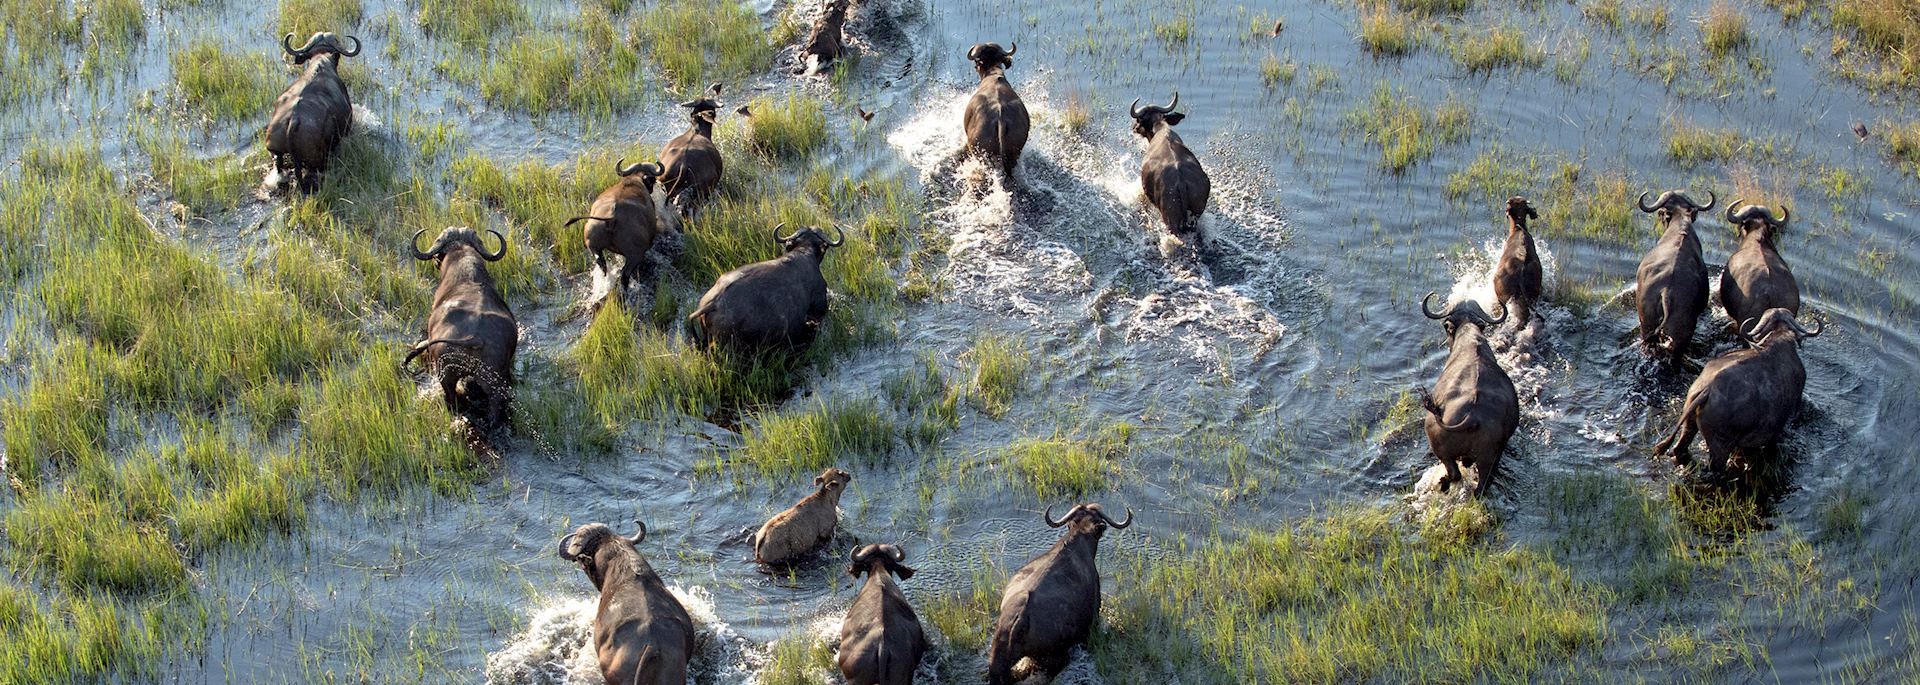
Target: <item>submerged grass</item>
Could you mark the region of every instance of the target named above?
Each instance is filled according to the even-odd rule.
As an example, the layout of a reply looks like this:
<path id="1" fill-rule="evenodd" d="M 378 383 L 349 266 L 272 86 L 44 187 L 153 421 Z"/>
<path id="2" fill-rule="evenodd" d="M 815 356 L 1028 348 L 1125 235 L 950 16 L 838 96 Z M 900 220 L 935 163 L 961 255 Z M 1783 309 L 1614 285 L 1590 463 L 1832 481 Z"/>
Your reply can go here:
<path id="1" fill-rule="evenodd" d="M 1473 114 L 1468 105 L 1452 97 L 1435 106 L 1425 105 L 1383 83 L 1379 84 L 1365 104 L 1346 114 L 1346 128 L 1362 133 L 1366 141 L 1379 147 L 1381 151 L 1381 165 L 1396 174 L 1432 156 L 1439 146 L 1466 140 Z"/>
<path id="2" fill-rule="evenodd" d="M 731 463 L 747 466 L 764 473 L 814 473 L 830 466 L 874 465 L 887 456 L 895 442 L 897 428 L 877 403 L 870 400 L 835 400 L 818 402 L 804 411 L 761 414 L 747 434 L 738 455 L 729 455 Z"/>
<path id="3" fill-rule="evenodd" d="M 1006 449 L 1003 459 L 1011 474 L 1032 488 L 1036 496 L 1043 500 L 1066 498 L 1079 499 L 1108 488 L 1110 478 L 1118 476 L 1122 471 L 1120 461 L 1126 457 L 1135 429 L 1130 423 L 1116 422 L 1103 427 L 1092 438 L 1076 438 L 1057 435 L 1048 438 L 1020 440 Z"/>
<path id="4" fill-rule="evenodd" d="M 1360 18 L 1360 28 L 1359 39 L 1363 47 L 1375 55 L 1396 56 L 1410 53 L 1417 44 L 1417 29 L 1407 15 L 1380 9 L 1364 13 Z"/>
<path id="5" fill-rule="evenodd" d="M 1001 417 L 1010 407 L 1016 393 L 1030 385 L 1029 374 L 1033 366 L 1030 353 L 1017 342 L 998 336 L 987 336 L 980 339 L 967 355 L 977 367 L 970 386 L 970 396 L 978 409 L 989 416 Z"/>
<path id="6" fill-rule="evenodd" d="M 1540 673 L 1551 660 L 1565 658 L 1599 641 L 1607 632 L 1605 589 L 1577 580 L 1572 571 L 1541 552 L 1501 543 L 1489 516 L 1478 503 L 1414 527 L 1400 522 L 1390 508 L 1344 510 L 1285 529 L 1252 533 L 1241 539 L 1216 539 L 1158 562 L 1135 556 L 1108 606 L 1106 628 L 1092 649 L 1103 673 L 1181 674 L 1190 682 L 1332 682 L 1385 680 L 1524 681 Z"/>
<path id="7" fill-rule="evenodd" d="M 682 2 L 659 2 L 644 10 L 632 23 L 632 34 L 638 43 L 649 46 L 650 62 L 659 66 L 675 92 L 690 93 L 701 89 L 711 82 L 736 82 L 764 68 L 770 63 L 774 47 L 758 15 L 745 3 L 734 0 L 689 0 Z"/>
<path id="8" fill-rule="evenodd" d="M 1592 169 L 1579 162 L 1550 155 L 1520 152 L 1495 143 L 1462 169 L 1448 176 L 1444 192 L 1451 201 L 1472 208 L 1484 209 L 1493 224 L 1491 230 L 1505 232 L 1505 219 L 1498 209 L 1507 198 L 1517 195 L 1528 196 L 1543 215 L 1533 226 L 1534 233 L 1550 240 L 1567 237 L 1621 245 L 1635 245 L 1653 237 L 1653 233 L 1641 234 L 1634 224 L 1635 211 L 1630 198 L 1637 195 L 1623 169 Z"/>
<path id="9" fill-rule="evenodd" d="M 1668 127 L 1666 145 L 1668 157 L 1686 167 L 1712 162 L 1728 162 L 1740 159 L 1770 160 L 1783 157 L 1782 144 L 1770 139 L 1763 140 L 1746 138 L 1737 130 L 1700 127 L 1683 120 L 1674 120 Z"/>
<path id="10" fill-rule="evenodd" d="M 240 159 L 228 153 L 204 159 L 189 152 L 184 141 L 176 137 L 149 134 L 136 138 L 136 145 L 149 156 L 153 178 L 170 189 L 176 201 L 202 214 L 235 207 L 243 200 L 245 191 L 256 182 L 244 167 Z"/>
<path id="11" fill-rule="evenodd" d="M 196 39 L 186 46 L 171 53 L 172 72 L 187 105 L 203 111 L 209 118 L 217 120 L 237 120 L 266 114 L 284 84 L 278 83 L 278 70 L 274 63 L 257 52 L 240 53 L 230 52 L 218 43 L 207 39 Z"/>
<path id="12" fill-rule="evenodd" d="M 1449 41 L 1450 53 L 1456 62 L 1471 72 L 1484 72 L 1502 68 L 1533 68 L 1545 63 L 1545 53 L 1527 41 L 1527 34 L 1518 27 L 1509 25 L 1495 27 L 1485 32 L 1456 36 Z"/>
<path id="13" fill-rule="evenodd" d="M 751 114 L 746 123 L 746 145 L 763 156 L 774 159 L 789 160 L 809 155 L 827 140 L 827 129 L 821 102 L 817 99 L 790 93 L 782 100 L 757 99 L 749 103 Z"/>
<path id="14" fill-rule="evenodd" d="M 1717 58 L 1723 58 L 1748 45 L 1751 40 L 1748 32 L 1747 17 L 1726 0 L 1716 0 L 1701 23 L 1701 35 L 1702 45 L 1710 56 Z"/>
<path id="15" fill-rule="evenodd" d="M 330 31 L 345 34 L 356 28 L 364 15 L 362 0 L 279 0 L 279 34 L 293 33 L 298 41 L 318 32 Z"/>

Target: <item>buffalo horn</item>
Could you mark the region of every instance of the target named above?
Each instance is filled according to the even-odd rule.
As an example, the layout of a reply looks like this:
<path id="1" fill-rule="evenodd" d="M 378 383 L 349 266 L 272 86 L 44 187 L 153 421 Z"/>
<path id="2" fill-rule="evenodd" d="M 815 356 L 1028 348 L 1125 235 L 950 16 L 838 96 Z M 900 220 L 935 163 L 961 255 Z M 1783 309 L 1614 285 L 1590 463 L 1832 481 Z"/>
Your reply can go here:
<path id="1" fill-rule="evenodd" d="M 836 238 L 826 243 L 827 246 L 835 248 L 839 247 L 844 243 L 845 235 L 844 229 L 840 225 L 836 224 L 832 227 L 836 230 Z"/>
<path id="2" fill-rule="evenodd" d="M 641 520 L 636 518 L 634 522 L 637 527 L 637 532 L 633 535 L 626 539 L 629 543 L 636 546 L 642 542 L 647 537 L 647 527 Z"/>
<path id="3" fill-rule="evenodd" d="M 722 92 L 723 85 L 717 82 L 710 85 L 709 90 L 715 97 L 718 97 Z"/>
<path id="4" fill-rule="evenodd" d="M 1427 318 L 1436 320 L 1444 318 L 1450 314 L 1452 308 L 1450 307 L 1445 311 L 1437 313 L 1430 309 L 1430 300 L 1438 294 L 1431 291 L 1421 300 L 1421 308 L 1423 313 Z"/>
<path id="5" fill-rule="evenodd" d="M 1004 53 L 1008 56 L 1011 56 L 1017 53 L 1017 42 L 1012 42 L 1009 49 Z"/>
<path id="6" fill-rule="evenodd" d="M 1756 317 L 1748 319 L 1740 324 L 1740 331 L 1744 337 L 1750 339 L 1757 334 L 1757 326 L 1759 319 Z"/>
<path id="7" fill-rule="evenodd" d="M 1709 211 L 1715 207 L 1717 203 L 1717 197 L 1714 192 L 1708 189 L 1709 199 L 1705 206 L 1696 206 L 1696 211 L 1703 212 Z"/>
<path id="8" fill-rule="evenodd" d="M 624 177 L 629 176 L 641 170 L 648 165 L 645 163 L 639 163 L 629 166 L 624 164 L 624 158 L 620 158 L 616 163 L 616 172 L 619 176 Z"/>
<path id="9" fill-rule="evenodd" d="M 896 563 L 904 561 L 905 556 L 904 551 L 895 546 L 894 546 L 890 555 L 891 557 Z"/>
<path id="10" fill-rule="evenodd" d="M 1750 215 L 1751 205 L 1740 211 L 1735 210 L 1740 207 L 1742 201 L 1736 198 L 1726 209 L 1726 218 L 1729 223 L 1737 225 L 1741 224 Z"/>
<path id="11" fill-rule="evenodd" d="M 417 245 L 418 238 L 428 229 L 423 228 L 416 231 L 410 241 L 410 245 L 414 257 L 418 260 L 428 260 L 433 258 L 441 252 L 438 248 L 430 252 L 422 251 Z"/>
<path id="12" fill-rule="evenodd" d="M 349 35 L 345 37 L 352 41 L 354 46 L 352 50 L 339 52 L 341 55 L 347 57 L 354 57 L 361 53 L 361 42 L 357 37 Z"/>
<path id="13" fill-rule="evenodd" d="M 1798 334 L 1804 338 L 1810 338 L 1819 336 L 1824 330 L 1824 324 L 1818 320 L 1814 320 L 1815 328 L 1810 332 L 1798 324 L 1797 320 L 1789 319 L 1789 326 Z"/>
<path id="14" fill-rule="evenodd" d="M 1067 516 L 1057 520 L 1051 517 L 1051 506 L 1049 503 L 1043 512 L 1043 519 L 1050 528 L 1057 528 L 1063 526 L 1079 509 L 1078 505 L 1069 512 Z"/>
<path id="15" fill-rule="evenodd" d="M 977 44 L 969 49 L 967 54 L 967 58 L 971 61 L 976 60 L 976 57 L 979 47 Z"/>
<path id="16" fill-rule="evenodd" d="M 1780 218 L 1776 221 L 1770 221 L 1775 228 L 1778 228 L 1785 225 L 1790 219 L 1790 208 L 1783 203 L 1781 207 L 1781 213 Z"/>
<path id="17" fill-rule="evenodd" d="M 777 243 L 783 244 L 794 236 L 781 236 L 781 230 L 783 229 L 786 222 L 779 222 L 773 229 L 772 233 Z"/>
<path id="18" fill-rule="evenodd" d="M 577 533 L 570 533 L 560 539 L 558 550 L 560 558 L 570 561 L 575 561 L 578 557 L 568 552 L 570 543 L 577 535 Z"/>
<path id="19" fill-rule="evenodd" d="M 499 248 L 491 254 L 482 251 L 482 255 L 488 262 L 497 261 L 503 257 L 507 246 L 507 242 L 503 234 L 496 230 L 489 228 L 487 232 L 496 237 L 499 241 Z"/>
<path id="20" fill-rule="evenodd" d="M 1137 97 L 1130 106 L 1129 111 L 1130 117 L 1138 119 L 1140 115 L 1138 106 L 1140 101 Z"/>
<path id="21" fill-rule="evenodd" d="M 1167 112 L 1172 112 L 1176 110 L 1179 102 L 1179 95 L 1177 90 L 1172 92 L 1170 104 L 1165 108 Z"/>
<path id="22" fill-rule="evenodd" d="M 1124 529 L 1130 526 L 1133 520 L 1133 512 L 1128 507 L 1125 520 L 1121 522 L 1115 522 L 1102 511 L 1098 513 L 1101 519 L 1105 521 L 1110 527 L 1117 530 Z"/>
<path id="23" fill-rule="evenodd" d="M 297 49 L 291 46 L 290 40 L 294 37 L 293 33 L 286 33 L 283 38 L 283 48 L 287 53 L 296 57 L 301 57 L 301 49 Z"/>
<path id="24" fill-rule="evenodd" d="M 1480 317 L 1487 325 L 1496 327 L 1504 323 L 1508 320 L 1509 312 L 1504 303 L 1501 303 L 1500 311 L 1500 315 L 1498 319 L 1494 319 L 1481 315 Z"/>

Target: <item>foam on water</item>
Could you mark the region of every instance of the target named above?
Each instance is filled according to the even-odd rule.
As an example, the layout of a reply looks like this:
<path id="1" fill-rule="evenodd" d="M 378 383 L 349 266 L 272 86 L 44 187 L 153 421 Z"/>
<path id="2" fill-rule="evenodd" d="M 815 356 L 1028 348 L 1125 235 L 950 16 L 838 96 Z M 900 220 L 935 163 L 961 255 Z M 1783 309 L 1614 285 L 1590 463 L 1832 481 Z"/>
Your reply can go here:
<path id="1" fill-rule="evenodd" d="M 599 685 L 603 684 L 593 643 L 593 620 L 598 608 L 598 598 L 590 596 L 557 600 L 536 609 L 527 628 L 506 641 L 504 646 L 486 656 L 485 681 L 488 685 Z M 689 668 L 689 683 L 747 683 L 766 662 L 765 652 L 758 650 L 717 616 L 711 595 L 705 587 L 668 584 L 668 588 L 693 619 L 695 626 L 695 653 Z"/>
<path id="2" fill-rule="evenodd" d="M 1543 444 L 1551 444 L 1553 438 L 1549 420 L 1560 417 L 1560 412 L 1548 400 L 1549 390 L 1565 379 L 1565 369 L 1551 362 L 1552 355 L 1543 332 L 1571 325 L 1574 317 L 1564 309 L 1553 304 L 1550 295 L 1534 306 L 1534 319 L 1520 329 L 1511 321 L 1490 332 L 1488 338 L 1502 367 L 1514 383 L 1519 398 L 1522 420 L 1530 420 L 1538 426 L 1536 438 Z M 1480 251 L 1471 253 L 1451 266 L 1456 279 L 1446 299 L 1447 305 L 1472 300 L 1491 315 L 1499 311 L 1492 283 L 1493 272 L 1505 247 L 1504 238 L 1485 241 Z M 1559 270 L 1549 245 L 1535 236 L 1535 248 L 1542 265 L 1544 290 L 1550 294 L 1554 289 L 1551 285 Z"/>

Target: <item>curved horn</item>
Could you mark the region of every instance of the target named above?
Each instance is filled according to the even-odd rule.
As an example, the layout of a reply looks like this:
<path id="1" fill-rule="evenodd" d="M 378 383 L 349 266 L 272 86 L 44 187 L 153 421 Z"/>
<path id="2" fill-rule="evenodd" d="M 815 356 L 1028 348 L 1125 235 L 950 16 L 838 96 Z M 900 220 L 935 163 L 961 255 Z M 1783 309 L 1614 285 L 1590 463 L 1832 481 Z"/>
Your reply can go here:
<path id="1" fill-rule="evenodd" d="M 1056 520 L 1051 517 L 1051 503 L 1043 510 L 1043 519 L 1050 528 L 1057 528 L 1065 525 L 1067 518 L 1071 517 L 1072 511 L 1070 511 L 1068 517 Z"/>
<path id="2" fill-rule="evenodd" d="M 297 57 L 301 54 L 299 49 L 293 48 L 290 41 L 294 37 L 294 33 L 286 33 L 283 38 L 283 49 L 289 54 Z"/>
<path id="3" fill-rule="evenodd" d="M 616 162 L 616 172 L 619 176 L 624 177 L 629 176 L 641 170 L 648 165 L 645 163 L 636 163 L 630 166 L 624 164 L 624 156 Z"/>
<path id="4" fill-rule="evenodd" d="M 1810 338 L 1819 336 L 1824 330 L 1824 324 L 1818 320 L 1814 321 L 1815 327 L 1813 331 L 1808 331 L 1799 324 L 1797 320 L 1789 319 L 1789 326 L 1798 334 L 1804 338 Z"/>
<path id="5" fill-rule="evenodd" d="M 773 236 L 777 243 L 781 243 L 783 244 L 792 237 L 791 235 L 782 237 L 781 232 L 786 222 L 783 221 L 778 223 L 772 230 Z"/>
<path id="6" fill-rule="evenodd" d="M 1703 212 L 1709 211 L 1715 207 L 1717 203 L 1717 197 L 1713 191 L 1709 189 L 1707 191 L 1709 195 L 1709 199 L 1705 206 L 1696 206 L 1696 211 Z"/>
<path id="7" fill-rule="evenodd" d="M 1448 310 L 1438 313 L 1431 310 L 1429 304 L 1431 299 L 1437 295 L 1437 292 L 1430 291 L 1421 302 L 1421 306 L 1422 312 L 1427 318 L 1436 320 L 1445 318 L 1452 311 L 1450 306 Z"/>
<path id="8" fill-rule="evenodd" d="M 579 557 L 568 552 L 570 541 L 574 539 L 578 533 L 569 533 L 560 540 L 558 548 L 558 554 L 560 558 L 569 561 L 576 561 Z"/>
<path id="9" fill-rule="evenodd" d="M 1176 89 L 1172 93 L 1171 102 L 1166 108 L 1167 112 L 1172 112 L 1176 110 L 1179 102 L 1179 95 Z"/>
<path id="10" fill-rule="evenodd" d="M 410 240 L 410 246 L 412 250 L 413 257 L 418 260 L 428 260 L 433 258 L 439 254 L 441 250 L 437 249 L 430 252 L 421 250 L 417 245 L 418 238 L 429 229 L 423 228 L 415 232 Z"/>
<path id="11" fill-rule="evenodd" d="M 891 557 L 895 562 L 903 562 L 905 557 L 904 551 L 893 545 Z"/>
<path id="12" fill-rule="evenodd" d="M 1736 212 L 1736 208 L 1741 205 L 1742 200 L 1736 198 L 1727 206 L 1725 215 L 1728 222 L 1737 225 L 1743 222 L 1744 216 L 1748 213 L 1744 212 Z"/>
<path id="13" fill-rule="evenodd" d="M 709 91 L 716 97 L 722 93 L 723 85 L 718 82 L 710 84 Z"/>
<path id="14" fill-rule="evenodd" d="M 975 45 L 968 50 L 967 54 L 967 58 L 971 61 L 978 59 L 976 56 L 980 45 Z"/>
<path id="15" fill-rule="evenodd" d="M 1115 522 L 1103 512 L 1099 512 L 1099 516 L 1112 528 L 1116 530 L 1124 529 L 1130 526 L 1133 521 L 1133 512 L 1128 507 L 1125 520 L 1121 522 Z"/>
<path id="16" fill-rule="evenodd" d="M 1005 53 L 1007 56 L 1011 56 L 1017 53 L 1017 42 L 1010 42 L 1010 49 Z"/>
<path id="17" fill-rule="evenodd" d="M 1500 311 L 1500 315 L 1498 319 L 1489 318 L 1484 316 L 1479 317 L 1488 325 L 1496 327 L 1504 323 L 1508 320 L 1510 312 L 1503 302 L 1501 304 Z"/>
<path id="18" fill-rule="evenodd" d="M 1769 220 L 1774 228 L 1780 228 L 1789 222 L 1791 214 L 1789 207 L 1783 202 L 1781 206 L 1781 217 L 1776 221 Z"/>
<path id="19" fill-rule="evenodd" d="M 826 243 L 827 247 L 835 248 L 839 247 L 844 243 L 845 235 L 845 230 L 838 224 L 833 225 L 837 237 L 833 240 Z"/>
<path id="20" fill-rule="evenodd" d="M 1658 204 L 1650 206 L 1647 203 L 1647 198 L 1650 192 L 1644 192 L 1639 196 L 1638 207 L 1643 213 L 1653 213 L 1660 205 Z M 1667 193 L 1663 193 L 1660 199 L 1664 200 Z"/>
<path id="21" fill-rule="evenodd" d="M 361 53 L 361 41 L 356 37 L 349 34 L 346 38 L 352 41 L 354 46 L 352 50 L 348 51 L 341 51 L 339 54 L 345 57 L 354 57 Z"/>
<path id="22" fill-rule="evenodd" d="M 638 529 L 636 533 L 628 538 L 629 544 L 638 545 L 647 537 L 647 527 L 640 519 L 636 518 L 634 522 Z"/>
<path id="23" fill-rule="evenodd" d="M 481 254 L 487 261 L 491 262 L 500 260 L 504 255 L 507 246 L 507 242 L 503 234 L 496 230 L 489 228 L 487 232 L 494 236 L 500 241 L 498 249 L 492 253 L 488 253 L 484 251 L 484 244 Z"/>
<path id="24" fill-rule="evenodd" d="M 1129 107 L 1129 114 L 1131 118 L 1139 118 L 1139 106 L 1140 99 L 1136 98 Z"/>

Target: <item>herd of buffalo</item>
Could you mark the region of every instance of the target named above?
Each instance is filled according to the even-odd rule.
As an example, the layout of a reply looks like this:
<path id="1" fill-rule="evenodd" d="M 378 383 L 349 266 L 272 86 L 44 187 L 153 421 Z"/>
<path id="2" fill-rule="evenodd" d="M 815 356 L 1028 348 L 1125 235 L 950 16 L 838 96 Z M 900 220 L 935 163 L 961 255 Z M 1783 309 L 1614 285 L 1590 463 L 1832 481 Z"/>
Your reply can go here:
<path id="1" fill-rule="evenodd" d="M 1735 202 L 1725 217 L 1745 234 L 1720 283 L 1719 300 L 1746 346 L 1711 360 L 1691 385 L 1677 426 L 1655 450 L 1685 465 L 1695 433 L 1703 436 L 1717 475 L 1733 450 L 1773 446 L 1799 405 L 1805 375 L 1797 345 L 1821 331 L 1801 327 L 1799 287 L 1773 242 L 1790 214 Z M 1467 300 L 1434 311 L 1430 292 L 1420 310 L 1442 325 L 1451 351 L 1433 388 L 1418 391 L 1432 453 L 1446 467 L 1441 489 L 1461 480 L 1460 463 L 1476 468 L 1478 494 L 1488 490 L 1520 417 L 1516 389 L 1490 346 L 1488 331 L 1510 320 L 1527 327 L 1543 294 L 1541 262 L 1527 224 L 1539 215 L 1525 198 L 1508 200 L 1509 234 L 1492 279 L 1498 316 Z M 519 328 L 486 265 L 503 257 L 508 241 L 498 232 L 450 226 L 423 250 L 415 232 L 410 251 L 416 259 L 437 261 L 439 278 L 422 338 L 407 354 L 406 363 L 422 358 L 451 409 L 486 430 L 504 424 Z M 682 685 L 694 648 L 692 619 L 637 550 L 647 530 L 639 521 L 636 533 L 623 537 L 602 523 L 585 524 L 559 541 L 559 556 L 580 566 L 601 595 L 592 638 L 606 682 Z M 1015 682 L 1015 665 L 1027 659 L 1051 674 L 1064 667 L 1070 648 L 1087 640 L 1102 601 L 1095 552 L 1105 530 L 1128 528 L 1134 516 L 1117 521 L 1089 502 L 1045 523 L 1066 531 L 1053 547 L 1023 566 L 1007 583 L 992 634 L 987 681 L 996 685 Z M 689 318 L 692 341 L 746 353 L 790 354 L 809 346 L 831 300 L 820 269 L 828 251 L 843 244 L 845 231 L 777 225 L 769 233 L 785 253 L 720 275 Z M 722 87 L 689 102 L 690 128 L 663 146 L 657 163 L 614 164 L 619 177 L 579 218 L 587 251 L 605 275 L 607 251 L 622 257 L 619 285 L 628 288 L 665 225 L 654 191 L 684 220 L 712 199 L 725 168 L 713 135 Z M 1698 319 L 1708 311 L 1709 279 L 1694 221 L 1716 205 L 1672 190 L 1637 203 L 1662 226 L 1663 236 L 1639 265 L 1636 296 L 1641 340 L 1649 354 L 1677 365 L 1689 353 Z M 265 135 L 277 173 L 302 189 L 313 189 L 352 122 L 351 100 L 338 73 L 341 59 L 359 54 L 359 39 L 320 32 L 296 49 L 287 35 L 282 47 L 305 70 L 278 100 Z M 866 577 L 844 619 L 837 663 L 850 683 L 910 683 L 929 642 L 896 582 L 915 574 L 896 545 L 869 544 L 854 549 L 848 574 Z M 1177 92 L 1166 105 L 1129 106 L 1134 132 L 1147 141 L 1139 178 L 1145 199 L 1176 237 L 1194 236 L 1210 194 L 1209 177 L 1173 128 L 1183 120 Z M 1030 114 L 1005 75 L 1018 49 L 986 42 L 966 52 L 981 79 L 962 116 L 967 149 L 1012 175 L 1028 139 Z M 816 491 L 768 521 L 750 540 L 756 562 L 777 568 L 807 560 L 834 537 L 841 496 L 853 476 L 830 468 L 814 479 Z M 810 72 L 842 55 L 847 0 L 833 0 L 800 52 Z"/>

